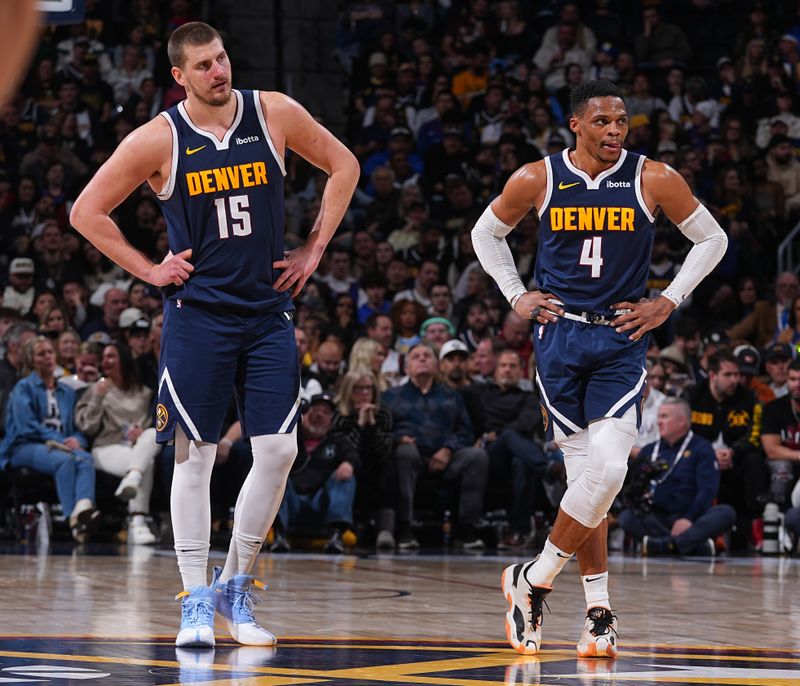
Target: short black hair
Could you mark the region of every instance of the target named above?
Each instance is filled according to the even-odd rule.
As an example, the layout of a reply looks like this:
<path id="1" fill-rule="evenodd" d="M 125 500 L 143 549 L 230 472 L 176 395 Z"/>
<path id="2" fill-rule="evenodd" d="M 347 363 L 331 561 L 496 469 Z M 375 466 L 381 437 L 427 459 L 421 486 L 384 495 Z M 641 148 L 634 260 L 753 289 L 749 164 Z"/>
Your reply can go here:
<path id="1" fill-rule="evenodd" d="M 623 99 L 623 94 L 620 88 L 615 84 L 608 80 L 603 79 L 586 82 L 577 86 L 570 92 L 570 107 L 572 116 L 580 116 L 583 112 L 589 100 L 593 98 L 606 97 L 615 97 Z"/>
<path id="2" fill-rule="evenodd" d="M 800 358 L 791 361 L 788 367 L 789 370 L 796 371 L 800 371 Z"/>

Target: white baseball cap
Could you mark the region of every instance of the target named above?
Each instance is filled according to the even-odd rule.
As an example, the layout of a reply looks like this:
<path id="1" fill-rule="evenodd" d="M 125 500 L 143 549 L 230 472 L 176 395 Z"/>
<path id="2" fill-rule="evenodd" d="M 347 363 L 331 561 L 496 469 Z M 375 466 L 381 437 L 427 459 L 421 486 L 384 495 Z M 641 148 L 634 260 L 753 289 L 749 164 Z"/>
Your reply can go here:
<path id="1" fill-rule="evenodd" d="M 460 352 L 465 355 L 469 355 L 469 350 L 465 343 L 457 339 L 452 339 L 445 342 L 442 346 L 439 356 L 440 361 L 444 359 L 448 355 L 453 353 Z"/>

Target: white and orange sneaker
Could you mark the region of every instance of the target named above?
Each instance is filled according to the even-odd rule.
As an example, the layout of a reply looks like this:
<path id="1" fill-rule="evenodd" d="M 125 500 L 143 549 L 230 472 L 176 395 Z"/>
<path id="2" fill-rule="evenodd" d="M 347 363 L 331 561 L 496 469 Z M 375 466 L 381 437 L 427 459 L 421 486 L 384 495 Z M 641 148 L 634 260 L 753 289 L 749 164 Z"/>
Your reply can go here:
<path id="1" fill-rule="evenodd" d="M 577 646 L 578 656 L 582 658 L 615 658 L 618 650 L 618 638 L 616 617 L 609 609 L 602 607 L 595 607 L 588 610 L 583 631 Z"/>
<path id="2" fill-rule="evenodd" d="M 506 635 L 511 646 L 520 654 L 529 655 L 537 654 L 541 646 L 541 630 L 545 597 L 552 591 L 552 587 L 540 586 L 532 586 L 525 575 L 534 562 L 510 565 L 504 571 L 502 577 L 502 587 L 504 595 L 509 604 L 509 610 L 506 615 Z"/>

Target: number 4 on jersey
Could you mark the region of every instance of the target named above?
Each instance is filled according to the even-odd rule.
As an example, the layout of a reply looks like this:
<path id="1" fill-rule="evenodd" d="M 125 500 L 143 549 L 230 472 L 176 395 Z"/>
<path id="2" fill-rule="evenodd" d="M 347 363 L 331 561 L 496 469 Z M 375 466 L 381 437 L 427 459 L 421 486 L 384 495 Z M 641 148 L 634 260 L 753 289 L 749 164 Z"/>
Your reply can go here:
<path id="1" fill-rule="evenodd" d="M 219 232 L 220 239 L 225 239 L 229 238 L 229 223 L 233 236 L 245 236 L 250 235 L 252 231 L 249 208 L 249 200 L 247 195 L 239 195 L 226 198 L 218 198 L 214 201 L 216 206 Z M 230 212 L 227 212 L 226 201 L 228 201 L 230 208 Z"/>
<path id="2" fill-rule="evenodd" d="M 591 278 L 600 278 L 603 264 L 602 251 L 602 237 L 592 237 L 594 238 L 584 240 L 579 264 L 583 266 L 591 266 Z"/>

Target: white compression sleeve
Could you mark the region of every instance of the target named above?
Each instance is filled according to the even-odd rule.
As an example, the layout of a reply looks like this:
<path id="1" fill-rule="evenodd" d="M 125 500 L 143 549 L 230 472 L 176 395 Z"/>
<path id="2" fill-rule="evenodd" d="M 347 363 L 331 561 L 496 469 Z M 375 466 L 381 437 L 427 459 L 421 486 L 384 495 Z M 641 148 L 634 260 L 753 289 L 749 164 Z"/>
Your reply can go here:
<path id="1" fill-rule="evenodd" d="M 672 282 L 661 294 L 666 297 L 678 306 L 714 268 L 725 254 L 728 243 L 728 237 L 708 210 L 701 203 L 691 215 L 678 225 L 682 233 L 694 243 L 681 269 Z"/>
<path id="2" fill-rule="evenodd" d="M 519 276 L 512 254 L 505 238 L 514 227 L 507 225 L 497 218 L 490 205 L 486 209 L 476 223 L 471 233 L 474 249 L 483 269 L 494 279 L 509 303 L 513 306 L 518 298 L 527 291 Z"/>

